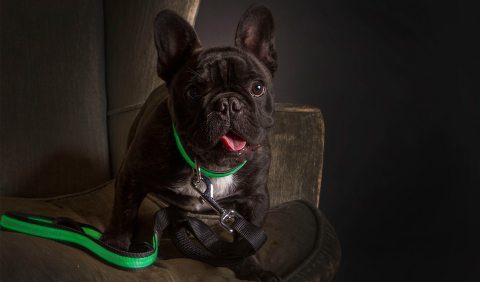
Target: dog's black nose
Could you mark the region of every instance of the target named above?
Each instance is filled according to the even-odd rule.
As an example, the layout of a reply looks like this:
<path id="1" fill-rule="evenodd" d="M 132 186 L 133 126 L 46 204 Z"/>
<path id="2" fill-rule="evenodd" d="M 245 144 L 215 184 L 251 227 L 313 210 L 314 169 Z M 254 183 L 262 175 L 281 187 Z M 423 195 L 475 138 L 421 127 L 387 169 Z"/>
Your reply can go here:
<path id="1" fill-rule="evenodd" d="M 239 99 L 235 97 L 231 97 L 227 98 L 228 97 L 223 97 L 216 102 L 215 109 L 216 111 L 226 115 L 230 112 L 230 114 L 234 114 L 241 111 L 243 107 L 243 105 L 239 100 Z"/>
<path id="2" fill-rule="evenodd" d="M 224 97 L 220 99 L 216 102 L 215 110 L 226 115 L 229 108 L 228 98 Z"/>
<path id="3" fill-rule="evenodd" d="M 242 110 L 243 105 L 238 99 L 234 97 L 230 97 L 229 100 L 230 107 L 231 113 L 238 112 Z"/>

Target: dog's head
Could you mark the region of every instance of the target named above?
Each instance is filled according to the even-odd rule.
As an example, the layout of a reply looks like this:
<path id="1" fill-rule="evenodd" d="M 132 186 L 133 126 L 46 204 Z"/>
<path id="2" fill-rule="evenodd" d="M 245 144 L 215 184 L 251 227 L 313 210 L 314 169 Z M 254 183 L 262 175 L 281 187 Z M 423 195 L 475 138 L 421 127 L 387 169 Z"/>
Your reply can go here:
<path id="1" fill-rule="evenodd" d="M 169 110 L 180 139 L 186 150 L 202 164 L 207 166 L 213 164 L 222 167 L 233 167 L 250 158 L 252 154 L 267 138 L 268 129 L 273 126 L 274 100 L 272 81 L 273 75 L 278 66 L 274 40 L 274 26 L 272 14 L 267 7 L 258 4 L 250 7 L 241 18 L 236 31 L 235 46 L 227 47 L 216 47 L 203 50 L 197 35 L 189 23 L 173 11 L 167 10 L 160 12 L 155 20 L 155 42 L 158 53 L 158 63 L 157 70 L 159 77 L 165 81 L 169 91 Z"/>

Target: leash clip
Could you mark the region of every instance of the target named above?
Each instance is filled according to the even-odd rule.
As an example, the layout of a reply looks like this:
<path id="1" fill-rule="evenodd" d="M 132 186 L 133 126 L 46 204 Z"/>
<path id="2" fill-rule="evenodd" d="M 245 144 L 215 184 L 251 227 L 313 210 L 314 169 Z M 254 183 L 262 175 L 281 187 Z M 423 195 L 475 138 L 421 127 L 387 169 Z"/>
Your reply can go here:
<path id="1" fill-rule="evenodd" d="M 210 179 L 206 176 L 202 176 L 200 171 L 200 167 L 195 160 L 196 168 L 194 171 L 195 174 L 191 182 L 192 187 L 200 194 L 199 200 L 201 204 L 205 203 L 205 202 L 209 204 L 212 208 L 220 217 L 219 223 L 224 229 L 230 233 L 235 231 L 227 225 L 226 221 L 234 217 L 237 218 L 242 218 L 242 216 L 235 211 L 230 209 L 226 210 L 221 207 L 213 198 L 213 185 Z M 199 188 L 199 185 L 202 180 L 205 183 L 206 187 L 205 191 L 201 191 Z"/>
<path id="2" fill-rule="evenodd" d="M 196 191 L 200 194 L 200 196 L 199 200 L 202 204 L 206 202 L 207 203 L 220 215 L 224 213 L 224 209 L 218 205 L 213 198 L 213 185 L 208 177 L 204 176 L 200 176 L 200 181 L 198 181 L 194 178 L 192 180 L 191 184 Z M 198 184 L 199 184 L 201 180 L 205 183 L 206 187 L 205 191 L 201 191 Z"/>

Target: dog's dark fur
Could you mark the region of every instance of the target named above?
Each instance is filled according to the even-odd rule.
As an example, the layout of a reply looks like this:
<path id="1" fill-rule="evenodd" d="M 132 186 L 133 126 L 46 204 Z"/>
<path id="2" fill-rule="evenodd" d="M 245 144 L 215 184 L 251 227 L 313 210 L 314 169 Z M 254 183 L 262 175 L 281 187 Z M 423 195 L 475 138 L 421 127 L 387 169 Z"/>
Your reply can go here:
<path id="1" fill-rule="evenodd" d="M 194 172 L 180 154 L 173 137 L 172 122 L 188 155 L 203 167 L 220 170 L 236 167 L 247 160 L 247 164 L 226 181 L 215 180 L 218 185 L 214 187 L 220 189 L 215 199 L 221 205 L 234 203 L 236 211 L 253 224 L 263 226 L 269 207 L 267 180 L 271 154 L 267 133 L 274 123 L 273 116 L 274 108 L 272 78 L 278 66 L 274 40 L 274 26 L 272 14 L 265 6 L 257 4 L 250 7 L 243 15 L 238 25 L 234 47 L 219 47 L 203 50 L 195 31 L 187 22 L 173 11 L 166 10 L 159 13 L 155 21 L 155 42 L 158 53 L 158 74 L 166 83 L 169 94 L 168 98 L 162 100 L 153 93 L 142 108 L 131 129 L 127 152 L 116 182 L 114 209 L 110 224 L 101 239 L 118 249 L 128 250 L 139 206 L 147 193 L 154 193 L 170 204 L 188 211 L 207 211 L 211 209 L 207 204 L 201 205 L 189 184 Z M 238 278 L 251 280 L 278 281 L 278 277 L 261 266 L 256 256 L 251 256 L 234 269 Z M 246 141 L 245 148 L 235 151 L 227 150 L 220 138 L 232 131 Z M 261 96 L 252 94 L 252 84 L 258 82 L 264 85 L 264 92 Z M 196 92 L 188 92 L 195 87 Z"/>

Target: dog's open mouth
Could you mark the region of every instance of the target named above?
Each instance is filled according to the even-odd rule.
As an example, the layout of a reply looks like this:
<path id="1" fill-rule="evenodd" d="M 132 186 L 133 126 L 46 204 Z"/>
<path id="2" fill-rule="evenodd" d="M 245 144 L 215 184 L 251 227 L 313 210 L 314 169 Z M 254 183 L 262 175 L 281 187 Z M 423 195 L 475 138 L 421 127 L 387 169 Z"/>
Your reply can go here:
<path id="1" fill-rule="evenodd" d="M 238 151 L 244 148 L 246 144 L 246 141 L 241 137 L 237 134 L 231 131 L 228 132 L 228 133 L 221 138 L 221 142 L 226 146 L 224 146 L 227 150 L 232 151 Z"/>
<path id="2" fill-rule="evenodd" d="M 231 130 L 221 137 L 213 147 L 203 149 L 189 145 L 189 146 L 202 162 L 205 167 L 208 168 L 214 164 L 219 167 L 228 168 L 236 167 L 238 166 L 251 157 L 252 152 L 262 147 L 259 145 L 252 145 L 239 134 Z"/>

